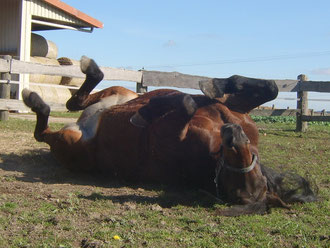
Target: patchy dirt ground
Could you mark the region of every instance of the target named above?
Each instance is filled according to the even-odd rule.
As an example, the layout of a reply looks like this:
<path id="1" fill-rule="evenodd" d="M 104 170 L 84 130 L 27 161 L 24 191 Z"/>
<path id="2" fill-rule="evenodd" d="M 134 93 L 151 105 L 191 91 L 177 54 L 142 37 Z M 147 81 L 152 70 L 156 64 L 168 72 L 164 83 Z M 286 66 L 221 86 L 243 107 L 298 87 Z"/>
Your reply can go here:
<path id="1" fill-rule="evenodd" d="M 326 247 L 330 240 L 328 228 L 330 222 L 329 215 L 329 130 L 325 129 L 321 132 L 312 132 L 302 135 L 289 132 L 272 132 L 262 138 L 264 161 L 274 161 L 274 153 L 277 154 L 278 164 L 296 163 L 292 166 L 312 173 L 317 179 L 324 200 L 314 203 L 294 206 L 291 210 L 274 209 L 271 214 L 263 216 L 246 216 L 233 219 L 215 216 L 214 209 L 219 207 L 213 198 L 197 191 L 181 190 L 173 190 L 151 185 L 134 185 L 113 181 L 105 175 L 93 174 L 73 174 L 62 168 L 51 155 L 46 144 L 36 142 L 33 137 L 34 123 L 19 122 L 19 125 L 29 125 L 29 127 L 10 127 L 0 128 L 0 247 L 82 247 L 86 248 L 117 247 L 262 247 L 266 246 L 277 247 Z M 72 122 L 66 118 L 50 118 L 50 122 Z"/>
<path id="2" fill-rule="evenodd" d="M 94 211 L 88 211 L 88 205 L 93 205 L 96 200 L 109 200 L 119 216 L 127 209 L 136 209 L 136 205 L 143 202 L 149 203 L 151 208 L 162 210 L 158 203 L 159 191 L 151 190 L 135 187 L 126 187 L 124 183 L 112 182 L 107 178 L 100 175 L 74 174 L 62 168 L 50 154 L 48 145 L 34 141 L 33 133 L 1 130 L 0 135 L 0 207 L 9 206 L 9 210 L 0 211 L 0 222 L 9 222 L 4 231 L 0 226 L 0 247 L 6 246 L 11 247 L 102 247 L 101 242 L 88 244 L 88 240 L 94 240 L 93 228 L 89 229 L 90 222 L 96 219 L 100 220 L 108 217 L 109 209 L 101 207 Z M 71 216 L 64 213 L 53 215 L 46 210 L 43 216 L 32 216 L 46 206 L 54 206 L 53 210 L 74 208 L 76 212 Z M 42 246 L 41 239 L 51 239 L 44 233 L 48 226 L 43 223 L 50 222 L 51 228 L 55 230 L 59 240 L 70 245 L 54 246 L 62 243 L 55 240 L 46 242 L 49 246 Z M 27 215 L 31 217 L 30 223 L 21 224 L 21 218 Z M 15 240 L 25 236 L 20 232 L 26 232 L 26 240 L 20 245 Z M 75 229 L 75 231 L 63 231 L 62 223 L 66 223 L 67 229 Z M 52 122 L 63 122 L 62 118 L 51 118 Z M 66 221 L 66 217 L 71 221 L 70 226 Z M 79 214 L 86 215 L 80 219 Z M 112 211 L 111 216 L 116 216 Z M 16 206 L 11 210 L 10 206 Z M 92 233 L 87 234 L 88 230 Z"/>
<path id="3" fill-rule="evenodd" d="M 122 243 L 114 243 L 117 229 L 119 234 L 121 228 L 130 229 L 130 225 L 136 226 L 137 219 L 142 218 L 140 222 L 145 222 L 147 227 L 151 221 L 147 215 L 149 210 L 163 214 L 169 214 L 169 207 L 179 205 L 194 205 L 194 200 L 186 196 L 183 200 L 180 193 L 171 195 L 168 191 L 165 196 L 161 188 L 147 185 L 128 185 L 123 182 L 116 182 L 109 179 L 106 175 L 94 174 L 80 174 L 72 173 L 62 168 L 51 155 L 47 144 L 39 143 L 34 140 L 32 132 L 15 131 L 0 128 L 0 247 L 110 247 L 123 247 Z M 141 247 L 146 242 L 145 238 L 135 238 L 125 237 L 128 247 Z M 68 122 L 68 119 L 56 118 L 51 118 L 49 122 Z M 120 227 L 105 228 L 105 224 L 113 226 L 119 225 Z M 145 232 L 147 236 L 148 230 L 141 228 L 140 232 Z M 135 221 L 130 215 L 136 215 Z M 123 218 L 125 223 L 121 225 Z"/>

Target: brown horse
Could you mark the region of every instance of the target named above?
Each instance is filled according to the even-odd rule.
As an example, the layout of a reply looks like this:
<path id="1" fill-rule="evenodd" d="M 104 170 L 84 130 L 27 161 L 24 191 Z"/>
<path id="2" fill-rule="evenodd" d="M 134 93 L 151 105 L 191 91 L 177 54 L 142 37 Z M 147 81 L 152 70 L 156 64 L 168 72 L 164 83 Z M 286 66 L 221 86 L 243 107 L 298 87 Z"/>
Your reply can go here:
<path id="1" fill-rule="evenodd" d="M 49 144 L 51 151 L 64 166 L 72 170 L 99 170 L 122 179 L 134 182 L 146 182 L 189 185 L 196 188 L 202 188 L 211 192 L 217 190 L 222 197 L 232 203 L 247 205 L 243 207 L 235 207 L 218 213 L 232 216 L 242 214 L 265 212 L 269 206 L 288 207 L 279 196 L 279 185 L 268 182 L 267 173 L 260 164 L 258 149 L 258 129 L 248 114 L 250 110 L 269 100 L 276 98 L 278 90 L 274 81 L 247 78 L 239 76 L 233 76 L 227 79 L 215 79 L 199 83 L 205 95 L 191 95 L 172 90 L 157 90 L 140 95 L 121 87 L 112 87 L 93 94 L 89 94 L 103 78 L 103 74 L 93 60 L 83 57 L 81 61 L 82 72 L 86 74 L 86 81 L 67 103 L 67 109 L 72 110 L 84 110 L 77 122 L 55 132 L 50 130 L 47 123 L 50 109 L 36 93 L 26 90 L 22 91 L 24 101 L 37 115 L 37 122 L 34 135 L 37 140 Z"/>

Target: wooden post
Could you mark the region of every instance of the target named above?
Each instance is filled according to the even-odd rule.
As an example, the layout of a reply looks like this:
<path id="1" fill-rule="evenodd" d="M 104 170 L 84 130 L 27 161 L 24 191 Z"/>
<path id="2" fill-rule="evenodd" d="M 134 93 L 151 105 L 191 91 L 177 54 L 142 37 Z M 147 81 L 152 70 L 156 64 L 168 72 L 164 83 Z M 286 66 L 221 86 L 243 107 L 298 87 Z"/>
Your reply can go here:
<path id="1" fill-rule="evenodd" d="M 147 92 L 148 90 L 147 86 L 143 86 L 143 78 L 142 76 L 141 82 L 137 82 L 136 85 L 136 93 L 141 94 L 143 94 Z M 145 69 L 143 68 L 140 70 L 138 71 L 142 71 Z"/>
<path id="2" fill-rule="evenodd" d="M 308 115 L 308 92 L 306 91 L 300 91 L 300 89 L 297 93 L 297 109 L 298 111 L 296 117 L 296 131 L 300 132 L 304 132 L 307 131 L 308 125 L 309 124 L 305 121 L 302 121 L 302 115 Z M 299 84 L 301 84 L 305 81 L 308 81 L 308 79 L 306 75 L 301 74 L 296 78 L 299 80 Z"/>
<path id="3" fill-rule="evenodd" d="M 138 82 L 136 84 L 136 92 L 142 94 L 146 93 L 148 89 L 147 90 L 147 86 L 143 86 L 143 84 Z"/>
<path id="4" fill-rule="evenodd" d="M 6 80 L 5 84 L 1 82 L 0 85 L 0 98 L 3 99 L 10 99 L 10 83 L 11 77 L 10 72 L 5 72 L 7 73 L 1 73 L 1 75 L 0 79 L 2 80 Z M 0 110 L 0 121 L 7 121 L 9 118 L 9 111 L 7 110 Z M 11 60 L 11 56 L 7 55 L 5 56 L 1 56 L 2 58 L 10 61 Z"/>

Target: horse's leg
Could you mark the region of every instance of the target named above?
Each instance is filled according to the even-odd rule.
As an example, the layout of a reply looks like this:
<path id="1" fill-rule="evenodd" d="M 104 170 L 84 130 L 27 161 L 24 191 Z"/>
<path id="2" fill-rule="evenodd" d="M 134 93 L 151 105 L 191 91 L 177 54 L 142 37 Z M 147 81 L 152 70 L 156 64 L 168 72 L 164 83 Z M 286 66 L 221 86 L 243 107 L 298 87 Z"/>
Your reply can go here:
<path id="1" fill-rule="evenodd" d="M 75 111 L 84 109 L 88 106 L 90 105 L 89 96 L 90 93 L 97 85 L 103 79 L 104 75 L 103 73 L 93 59 L 91 59 L 85 56 L 84 55 L 81 59 L 80 64 L 81 70 L 86 76 L 85 80 L 81 87 L 79 88 L 77 92 L 73 94 L 71 98 L 67 101 L 66 105 L 67 109 L 71 111 Z"/>
<path id="2" fill-rule="evenodd" d="M 89 106 L 99 102 L 102 100 L 104 104 L 102 104 L 98 107 L 108 107 L 113 105 L 122 103 L 137 97 L 137 93 L 134 92 L 119 86 L 110 87 L 108 88 L 93 94 L 90 94 L 92 90 L 96 87 L 98 83 L 102 81 L 104 75 L 103 73 L 93 59 L 88 58 L 85 56 L 83 56 L 80 62 L 81 70 L 86 76 L 85 80 L 81 87 L 73 94 L 71 98 L 67 101 L 66 106 L 68 110 L 73 111 L 81 110 L 85 109 Z"/>
<path id="3" fill-rule="evenodd" d="M 48 119 L 50 111 L 50 108 L 42 99 L 37 93 L 24 89 L 22 93 L 24 103 L 29 107 L 30 107 L 32 111 L 36 113 L 37 117 L 37 121 L 34 133 L 34 137 L 35 137 L 37 141 L 46 143 L 49 145 L 52 152 L 59 161 L 65 166 L 70 169 L 77 170 L 89 170 L 92 163 L 90 163 L 91 154 L 91 150 L 89 144 L 81 141 L 82 132 L 78 129 L 71 128 L 64 128 L 58 131 L 52 132 L 48 126 Z"/>
<path id="4" fill-rule="evenodd" d="M 203 93 L 207 96 L 211 98 L 221 98 L 222 102 L 230 109 L 238 112 L 247 113 L 256 107 L 264 103 L 272 100 L 276 98 L 278 93 L 278 89 L 275 81 L 271 80 L 267 80 L 250 78 L 235 75 L 226 79 L 220 79 L 216 78 L 209 80 L 200 82 L 200 87 Z"/>

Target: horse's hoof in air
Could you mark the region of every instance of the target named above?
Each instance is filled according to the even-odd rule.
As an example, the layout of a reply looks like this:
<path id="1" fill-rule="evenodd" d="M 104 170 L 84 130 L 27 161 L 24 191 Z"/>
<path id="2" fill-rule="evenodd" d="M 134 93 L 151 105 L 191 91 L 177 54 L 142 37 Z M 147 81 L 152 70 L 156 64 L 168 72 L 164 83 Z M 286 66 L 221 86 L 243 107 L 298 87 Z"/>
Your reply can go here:
<path id="1" fill-rule="evenodd" d="M 222 85 L 219 85 L 215 84 L 213 79 L 209 79 L 211 80 L 205 80 L 199 81 L 199 85 L 200 89 L 204 94 L 206 96 L 212 99 L 215 98 L 219 98 L 223 97 L 225 91 L 220 88 L 225 88 L 220 86 Z"/>
<path id="2" fill-rule="evenodd" d="M 81 70 L 84 74 L 89 75 L 95 77 L 97 77 L 100 82 L 103 78 L 103 73 L 100 69 L 99 67 L 94 60 L 89 58 L 86 56 L 82 56 L 80 62 L 80 66 Z"/>
<path id="3" fill-rule="evenodd" d="M 27 89 L 23 89 L 22 93 L 23 101 L 32 111 L 36 113 L 40 113 L 46 116 L 48 116 L 50 112 L 50 108 L 42 99 L 36 92 L 31 91 Z"/>

